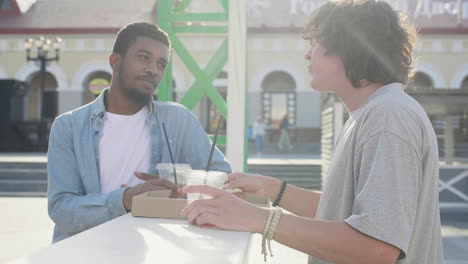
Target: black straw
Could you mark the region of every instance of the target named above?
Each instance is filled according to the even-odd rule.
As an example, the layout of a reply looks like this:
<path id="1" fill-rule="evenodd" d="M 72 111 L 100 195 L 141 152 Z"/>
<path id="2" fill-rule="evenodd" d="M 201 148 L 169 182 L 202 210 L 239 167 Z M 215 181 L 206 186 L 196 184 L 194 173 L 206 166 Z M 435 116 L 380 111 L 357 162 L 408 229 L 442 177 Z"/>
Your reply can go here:
<path id="1" fill-rule="evenodd" d="M 164 122 L 162 122 L 163 129 L 165 137 L 169 152 L 172 164 L 173 164 L 174 182 L 177 186 L 177 182 L 176 171 L 175 164 L 173 156 L 171 149 L 169 140 L 167 134 Z"/>
<path id="2" fill-rule="evenodd" d="M 215 135 L 211 149 L 210 154 L 207 165 L 205 169 L 208 172 L 210 169 L 213 156 L 219 132 L 220 125 L 222 121 L 222 115 L 220 115 L 219 118 L 216 129 L 215 134 Z"/>

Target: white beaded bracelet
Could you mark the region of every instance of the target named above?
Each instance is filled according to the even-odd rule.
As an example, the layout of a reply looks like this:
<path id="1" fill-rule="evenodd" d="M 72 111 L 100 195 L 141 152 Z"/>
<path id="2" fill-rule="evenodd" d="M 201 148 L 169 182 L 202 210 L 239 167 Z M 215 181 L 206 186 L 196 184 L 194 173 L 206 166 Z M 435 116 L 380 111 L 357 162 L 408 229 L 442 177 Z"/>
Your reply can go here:
<path id="1" fill-rule="evenodd" d="M 266 224 L 262 235 L 262 253 L 264 256 L 264 260 L 266 263 L 267 252 L 266 247 L 267 242 L 268 244 L 268 248 L 270 252 L 271 257 L 273 257 L 273 255 L 271 249 L 271 244 L 270 242 L 273 238 L 280 218 L 282 214 L 282 210 L 279 207 L 272 210 L 270 210 L 270 213 Z"/>
<path id="2" fill-rule="evenodd" d="M 261 252 L 264 256 L 264 261 L 266 262 L 267 253 L 266 248 L 266 242 L 267 236 L 271 222 L 274 216 L 275 210 L 270 210 L 269 215 L 267 219 L 267 221 L 265 225 L 264 230 L 262 234 L 262 252 Z M 270 249 L 270 253 L 271 255 L 271 251 Z"/>

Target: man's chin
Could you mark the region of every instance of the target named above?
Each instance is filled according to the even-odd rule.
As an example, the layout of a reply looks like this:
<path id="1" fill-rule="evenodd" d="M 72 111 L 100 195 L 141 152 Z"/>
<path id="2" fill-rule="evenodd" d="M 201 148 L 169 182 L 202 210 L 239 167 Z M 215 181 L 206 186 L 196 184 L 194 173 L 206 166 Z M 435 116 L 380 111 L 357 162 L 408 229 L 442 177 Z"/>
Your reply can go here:
<path id="1" fill-rule="evenodd" d="M 148 103 L 152 101 L 152 95 L 154 90 L 149 88 L 150 89 L 146 89 L 146 88 L 141 90 L 135 89 L 128 89 L 126 93 L 127 98 L 137 103 L 144 104 Z"/>

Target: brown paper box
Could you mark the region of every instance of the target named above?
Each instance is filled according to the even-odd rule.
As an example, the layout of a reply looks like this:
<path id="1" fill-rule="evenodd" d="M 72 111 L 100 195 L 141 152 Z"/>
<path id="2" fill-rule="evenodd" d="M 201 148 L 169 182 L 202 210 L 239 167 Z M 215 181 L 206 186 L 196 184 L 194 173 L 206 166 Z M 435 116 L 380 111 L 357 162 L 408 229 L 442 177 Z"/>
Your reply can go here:
<path id="1" fill-rule="evenodd" d="M 185 219 L 187 218 L 180 215 L 181 210 L 187 205 L 187 199 L 180 199 L 168 198 L 170 195 L 170 190 L 162 190 L 160 191 L 152 191 L 144 193 L 140 195 L 134 196 L 132 200 L 132 216 L 145 217 L 167 218 L 174 219 Z M 266 198 L 248 194 L 246 197 L 248 201 L 258 206 L 266 207 L 270 207 L 271 202 Z"/>

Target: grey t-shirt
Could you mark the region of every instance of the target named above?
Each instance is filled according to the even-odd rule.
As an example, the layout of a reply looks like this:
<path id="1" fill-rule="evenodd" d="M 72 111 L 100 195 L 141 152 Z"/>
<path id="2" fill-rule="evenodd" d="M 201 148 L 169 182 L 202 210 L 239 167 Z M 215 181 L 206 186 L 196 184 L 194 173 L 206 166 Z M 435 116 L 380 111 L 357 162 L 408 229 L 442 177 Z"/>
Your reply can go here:
<path id="1" fill-rule="evenodd" d="M 355 229 L 374 238 L 388 243 L 400 249 L 400 255 L 396 263 L 413 263 L 438 264 L 443 263 L 443 257 L 440 224 L 438 182 L 439 177 L 438 152 L 436 137 L 432 126 L 422 107 L 403 90 L 403 84 L 394 83 L 382 87 L 372 94 L 361 107 L 351 113 L 349 119 L 345 125 L 336 145 L 315 219 L 321 220 L 344 221 Z M 329 263 L 310 256 L 309 263 Z"/>

